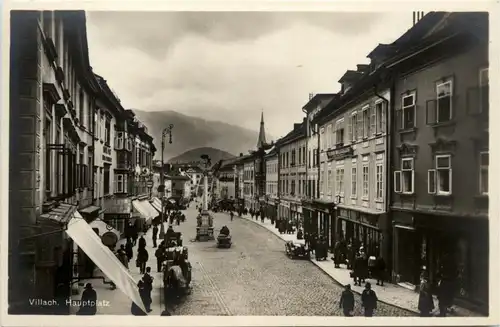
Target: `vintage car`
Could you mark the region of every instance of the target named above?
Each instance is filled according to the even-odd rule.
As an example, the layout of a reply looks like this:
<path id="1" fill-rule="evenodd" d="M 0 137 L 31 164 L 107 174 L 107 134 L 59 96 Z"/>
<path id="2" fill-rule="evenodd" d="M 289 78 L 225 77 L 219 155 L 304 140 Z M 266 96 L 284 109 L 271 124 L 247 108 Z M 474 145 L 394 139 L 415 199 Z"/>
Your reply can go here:
<path id="1" fill-rule="evenodd" d="M 285 252 L 287 256 L 293 259 L 298 258 L 310 259 L 310 250 L 305 244 L 291 241 L 287 241 L 285 244 Z"/>
<path id="2" fill-rule="evenodd" d="M 166 260 L 163 266 L 163 279 L 165 299 L 180 295 L 181 292 L 188 290 L 192 279 L 192 267 L 188 259 L 188 251 L 186 247 L 180 246 L 166 248 Z"/>
<path id="3" fill-rule="evenodd" d="M 223 234 L 219 234 L 217 238 L 217 247 L 220 248 L 224 247 L 229 248 L 231 247 L 232 243 L 231 236 L 229 235 Z"/>
<path id="4" fill-rule="evenodd" d="M 169 230 L 167 230 L 167 232 L 165 234 L 165 240 L 167 247 L 168 247 L 175 242 L 175 245 L 178 246 L 183 246 L 183 244 L 182 233 L 178 232 L 169 232 Z"/>

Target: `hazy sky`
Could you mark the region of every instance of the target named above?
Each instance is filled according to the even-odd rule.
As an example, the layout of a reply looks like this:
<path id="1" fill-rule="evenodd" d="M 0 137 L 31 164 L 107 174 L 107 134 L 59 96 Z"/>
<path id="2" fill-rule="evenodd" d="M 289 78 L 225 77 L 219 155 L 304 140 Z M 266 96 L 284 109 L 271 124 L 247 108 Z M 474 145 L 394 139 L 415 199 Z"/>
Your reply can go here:
<path id="1" fill-rule="evenodd" d="M 264 111 L 267 132 L 278 138 L 289 131 L 294 123 L 303 119 L 302 106 L 307 102 L 309 93 L 333 93 L 339 90 L 338 80 L 347 69 L 355 69 L 357 63 L 368 63 L 366 56 L 378 43 L 390 43 L 411 27 L 413 13 L 298 13 L 244 12 L 211 13 L 207 12 L 176 13 L 171 12 L 87 12 L 88 39 L 91 63 L 95 72 L 103 76 L 121 99 L 124 107 L 152 111 L 169 110 L 213 120 L 218 120 L 258 130 L 260 111 Z"/>

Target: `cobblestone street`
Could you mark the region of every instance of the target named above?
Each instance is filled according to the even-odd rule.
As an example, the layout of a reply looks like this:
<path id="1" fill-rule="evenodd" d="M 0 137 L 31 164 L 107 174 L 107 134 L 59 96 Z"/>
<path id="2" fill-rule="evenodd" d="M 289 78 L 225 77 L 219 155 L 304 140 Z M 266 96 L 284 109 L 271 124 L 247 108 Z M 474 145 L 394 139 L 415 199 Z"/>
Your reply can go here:
<path id="1" fill-rule="evenodd" d="M 168 306 L 174 315 L 308 315 L 313 316 L 342 315 L 338 302 L 343 288 L 310 262 L 301 260 L 291 260 L 284 254 L 284 243 L 265 229 L 253 223 L 237 217 L 231 222 L 228 214 L 216 213 L 214 221 L 215 236 L 223 225 L 229 226 L 233 239 L 233 246 L 229 249 L 217 249 L 215 241 L 203 242 L 189 241 L 195 237 L 196 212 L 194 206 L 186 211 L 187 221 L 173 228 L 183 233 L 184 243 L 188 246 L 190 259 L 193 266 L 192 292 L 178 303 Z M 411 313 L 394 307 L 379 303 L 376 314 L 380 316 L 411 316 Z M 355 315 L 362 315 L 359 296 L 355 294 L 356 302 Z"/>

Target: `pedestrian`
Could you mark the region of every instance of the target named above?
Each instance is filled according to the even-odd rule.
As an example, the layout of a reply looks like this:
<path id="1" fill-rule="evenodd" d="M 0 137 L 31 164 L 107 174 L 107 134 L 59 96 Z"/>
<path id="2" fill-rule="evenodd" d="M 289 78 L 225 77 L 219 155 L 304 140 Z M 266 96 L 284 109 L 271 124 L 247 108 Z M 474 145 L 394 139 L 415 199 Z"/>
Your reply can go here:
<path id="1" fill-rule="evenodd" d="M 165 253 L 164 242 L 162 241 L 159 246 L 157 250 L 156 249 L 155 254 L 157 261 L 157 272 L 160 273 L 162 269 L 162 264 L 165 259 Z"/>
<path id="2" fill-rule="evenodd" d="M 371 289 L 371 285 L 368 281 L 365 286 L 365 290 L 362 293 L 361 297 L 362 303 L 363 308 L 364 306 L 364 316 L 367 317 L 371 317 L 373 316 L 373 312 L 377 307 L 377 303 L 378 299 L 375 292 Z"/>
<path id="3" fill-rule="evenodd" d="M 145 307 L 148 313 L 152 311 L 150 307 L 150 306 L 152 302 L 151 294 L 153 287 L 153 277 L 150 275 L 151 271 L 151 267 L 146 267 L 146 271 L 142 279 L 144 283 L 144 292 L 147 299 L 147 303 L 145 303 Z"/>
<path id="4" fill-rule="evenodd" d="M 384 284 L 386 273 L 386 265 L 385 261 L 381 255 L 380 255 L 376 258 L 375 267 L 375 272 L 377 281 L 376 285 L 378 285 L 383 286 Z"/>
<path id="5" fill-rule="evenodd" d="M 157 246 L 157 240 L 158 230 L 158 226 L 156 225 L 154 225 L 152 233 L 153 248 L 156 248 Z"/>
<path id="6" fill-rule="evenodd" d="M 123 245 L 120 245 L 120 249 L 117 251 L 116 255 L 119 260 L 124 266 L 127 270 L 129 268 L 128 265 L 128 257 L 125 249 L 125 245 L 121 244 Z"/>
<path id="7" fill-rule="evenodd" d="M 231 221 L 233 221 L 234 215 L 233 211 L 230 212 L 230 217 Z"/>
<path id="8" fill-rule="evenodd" d="M 454 294 L 453 284 L 452 280 L 445 277 L 440 280 L 438 286 L 438 297 L 439 317 L 446 317 L 447 315 L 448 309 L 452 306 L 453 302 L 453 292 Z"/>
<path id="9" fill-rule="evenodd" d="M 143 235 L 141 235 L 141 236 L 138 243 L 138 247 L 139 249 L 141 248 L 145 248 L 146 246 L 146 240 L 145 240 Z"/>
<path id="10" fill-rule="evenodd" d="M 127 239 L 127 241 L 125 247 L 126 254 L 129 262 L 133 257 L 133 241 L 131 239 Z"/>
<path id="11" fill-rule="evenodd" d="M 96 292 L 93 288 L 91 283 L 87 283 L 81 297 L 80 308 L 78 312 L 77 311 L 77 315 L 95 315 L 97 311 L 97 296 Z"/>
<path id="12" fill-rule="evenodd" d="M 141 279 L 137 285 L 142 302 L 143 300 L 144 307 L 148 301 L 148 298 L 144 295 L 146 295 L 144 291 L 144 283 Z M 142 310 L 135 302 L 132 302 L 131 309 L 131 313 L 136 316 L 144 316 L 148 314 Z"/>
<path id="13" fill-rule="evenodd" d="M 137 264 L 140 270 L 140 273 L 144 275 L 145 271 L 146 264 L 149 258 L 148 252 L 147 252 L 146 248 L 140 248 L 138 249 L 137 260 Z"/>
<path id="14" fill-rule="evenodd" d="M 339 268 L 340 267 L 341 259 L 341 243 L 338 241 L 336 241 L 334 247 L 334 258 L 333 256 L 334 266 L 335 268 Z"/>
<path id="15" fill-rule="evenodd" d="M 431 313 L 434 309 L 434 302 L 429 281 L 427 276 L 423 276 L 423 277 L 420 283 L 419 296 L 418 305 L 418 309 L 420 312 L 420 317 L 431 317 Z"/>
<path id="16" fill-rule="evenodd" d="M 352 313 L 354 309 L 354 305 L 355 301 L 354 300 L 354 296 L 351 290 L 351 286 L 352 285 L 349 284 L 345 285 L 345 290 L 342 292 L 339 304 L 339 308 L 343 309 L 344 316 L 349 317 L 353 316 Z"/>

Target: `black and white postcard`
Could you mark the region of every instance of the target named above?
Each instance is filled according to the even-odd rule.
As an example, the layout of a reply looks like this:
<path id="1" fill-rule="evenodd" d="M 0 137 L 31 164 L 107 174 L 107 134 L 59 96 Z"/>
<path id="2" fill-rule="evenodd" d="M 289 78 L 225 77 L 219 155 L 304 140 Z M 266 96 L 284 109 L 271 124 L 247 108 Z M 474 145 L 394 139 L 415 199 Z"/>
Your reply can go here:
<path id="1" fill-rule="evenodd" d="M 2 83 L 2 257 L 5 325 L 221 325 L 383 325 L 498 324 L 496 285 L 498 240 L 494 198 L 489 201 L 497 184 L 489 152 L 495 144 L 495 102 L 498 98 L 498 62 L 494 63 L 494 6 L 479 2 L 465 7 L 421 5 L 352 3 L 326 6 L 273 4 L 268 8 L 246 4 L 159 4 L 158 8 L 148 4 L 99 1 L 88 3 L 7 3 L 4 11 Z"/>

